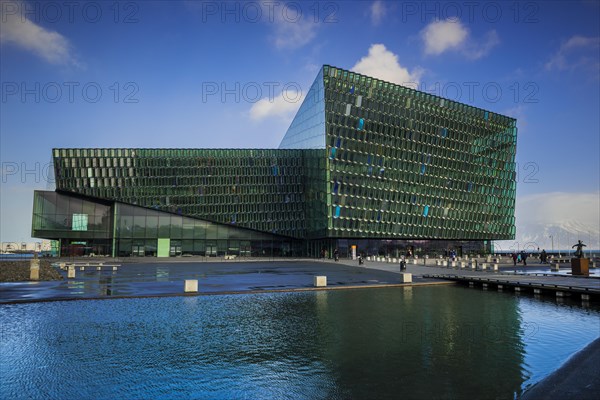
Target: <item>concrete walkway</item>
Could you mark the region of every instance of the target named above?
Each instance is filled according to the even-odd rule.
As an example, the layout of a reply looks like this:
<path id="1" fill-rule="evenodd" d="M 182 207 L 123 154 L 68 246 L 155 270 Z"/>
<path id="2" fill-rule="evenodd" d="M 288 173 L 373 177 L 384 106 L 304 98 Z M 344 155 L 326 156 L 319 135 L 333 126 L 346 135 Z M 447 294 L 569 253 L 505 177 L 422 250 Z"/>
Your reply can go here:
<path id="1" fill-rule="evenodd" d="M 327 276 L 327 289 L 344 289 L 437 284 L 454 284 L 445 280 L 416 277 L 412 283 L 402 283 L 398 271 L 373 268 L 359 268 L 354 264 L 307 260 L 298 261 L 250 262 L 173 262 L 154 259 L 148 263 L 121 264 L 116 270 L 108 266 L 93 266 L 75 267 L 75 278 L 67 278 L 67 271 L 61 270 L 64 280 L 51 282 L 26 282 L 0 283 L 0 303 L 9 303 L 62 300 L 120 298 L 183 295 L 184 281 L 190 279 L 198 280 L 199 294 L 222 294 L 323 289 L 314 287 L 313 278 L 318 275 Z"/>
<path id="2" fill-rule="evenodd" d="M 431 265 L 421 265 L 407 264 L 407 271 L 417 277 L 422 277 L 425 275 L 440 274 L 444 274 L 460 276 L 474 276 L 523 275 L 541 274 L 550 276 L 563 277 L 571 277 L 570 273 L 571 271 L 570 266 L 563 266 L 558 273 L 551 271 L 549 264 L 530 263 L 526 266 L 518 265 L 515 268 L 512 264 L 504 263 L 499 265 L 499 271 L 495 272 L 488 270 L 484 271 L 465 268 L 453 268 Z M 369 269 L 376 269 L 384 271 L 399 273 L 399 263 L 389 263 L 383 262 L 365 261 L 362 267 Z M 358 262 L 353 260 L 339 260 L 339 264 L 358 266 Z M 592 279 L 600 285 L 600 276 L 591 275 L 589 278 L 582 277 L 578 277 L 574 279 Z M 590 269 L 590 273 L 596 274 L 600 273 L 600 268 Z M 430 259 L 429 263 L 434 264 Z M 420 264 L 424 260 L 419 260 Z"/>

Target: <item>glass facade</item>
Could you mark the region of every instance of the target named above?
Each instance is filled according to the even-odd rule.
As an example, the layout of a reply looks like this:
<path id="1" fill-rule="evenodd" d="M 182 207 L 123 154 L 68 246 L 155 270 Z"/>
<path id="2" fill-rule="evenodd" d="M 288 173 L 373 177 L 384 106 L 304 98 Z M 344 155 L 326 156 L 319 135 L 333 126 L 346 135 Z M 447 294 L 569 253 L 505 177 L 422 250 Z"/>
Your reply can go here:
<path id="1" fill-rule="evenodd" d="M 61 240 L 61 253 L 79 255 L 92 253 L 97 254 L 110 254 L 112 250 L 113 224 L 113 208 L 109 202 L 85 199 L 70 195 L 47 191 L 35 191 L 34 196 L 32 224 L 32 237 Z"/>
<path id="2" fill-rule="evenodd" d="M 512 239 L 514 235 L 516 120 L 487 111 L 334 67 L 323 66 L 325 92 L 328 165 L 328 192 L 330 196 L 328 216 L 330 221 L 329 237 L 433 239 L 459 239 L 463 240 Z"/>
<path id="3" fill-rule="evenodd" d="M 321 69 L 277 149 L 53 149 L 57 196 L 67 193 L 86 196 L 74 209 L 45 212 L 47 194 L 37 196 L 34 208 L 34 232 L 41 237 L 70 240 L 81 238 L 112 240 L 112 251 L 124 255 L 224 254 L 245 247 L 240 242 L 254 239 L 237 237 L 246 229 L 259 241 L 288 242 L 281 251 L 271 248 L 271 254 L 314 254 L 333 246 L 343 248 L 346 239 L 353 241 L 372 252 L 381 245 L 393 252 L 416 241 L 426 241 L 431 250 L 443 242 L 446 247 L 485 248 L 489 240 L 514 239 L 516 120 L 512 118 L 327 65 Z M 83 212 L 85 202 L 114 207 L 114 232 L 103 225 L 103 238 L 98 237 L 98 213 Z M 214 224 L 217 233 L 209 235 L 196 224 Z M 234 241 L 209 244 L 213 240 Z M 168 251 L 166 242 L 157 239 L 170 239 Z"/>
<path id="4" fill-rule="evenodd" d="M 281 149 L 324 149 L 326 146 L 325 133 L 325 107 L 323 71 L 322 69 L 316 78 L 282 140 L 279 147 Z"/>
<path id="5" fill-rule="evenodd" d="M 297 238 L 306 236 L 307 228 L 304 207 L 305 193 L 314 197 L 314 193 L 305 191 L 306 177 L 316 178 L 316 174 L 305 172 L 310 169 L 325 170 L 324 150 L 230 149 L 54 149 L 54 159 L 57 189 L 81 194 L 96 198 L 106 199 L 209 220 Z M 321 186 L 325 187 L 324 175 L 321 179 Z"/>
<path id="6" fill-rule="evenodd" d="M 300 256 L 303 250 L 301 241 L 281 236 L 208 221 L 126 204 L 79 197 L 75 195 L 44 191 L 35 191 L 34 196 L 34 210 L 32 228 L 32 236 L 60 240 L 61 254 L 65 256 L 78 255 L 149 256 L 222 256 L 226 255 L 264 257 L 273 257 Z"/>

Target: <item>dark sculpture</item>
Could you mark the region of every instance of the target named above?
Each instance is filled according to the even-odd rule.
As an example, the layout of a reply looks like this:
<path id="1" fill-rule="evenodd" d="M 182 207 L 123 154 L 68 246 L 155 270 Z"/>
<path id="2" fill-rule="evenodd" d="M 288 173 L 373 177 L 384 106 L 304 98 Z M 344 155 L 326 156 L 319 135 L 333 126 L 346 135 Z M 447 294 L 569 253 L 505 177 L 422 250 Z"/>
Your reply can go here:
<path id="1" fill-rule="evenodd" d="M 583 247 L 588 247 L 584 244 L 583 244 L 581 240 L 578 240 L 578 243 L 572 246 L 572 248 L 577 247 L 577 248 L 574 255 L 578 258 L 583 258 Z"/>

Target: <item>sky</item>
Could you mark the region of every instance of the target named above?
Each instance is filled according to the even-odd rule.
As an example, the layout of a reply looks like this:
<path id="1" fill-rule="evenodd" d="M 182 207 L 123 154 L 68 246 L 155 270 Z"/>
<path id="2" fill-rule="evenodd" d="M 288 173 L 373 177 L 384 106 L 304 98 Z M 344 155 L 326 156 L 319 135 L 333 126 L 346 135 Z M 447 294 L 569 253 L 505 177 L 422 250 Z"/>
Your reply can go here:
<path id="1" fill-rule="evenodd" d="M 286 2 L 282 1 L 88 1 L 1 1 L 0 43 L 0 154 L 2 178 L 0 184 L 0 241 L 30 241 L 33 189 L 54 189 L 50 165 L 52 147 L 276 148 L 323 63 L 369 75 L 516 118 L 518 122 L 517 164 L 517 238 L 513 241 L 496 242 L 499 249 L 570 247 L 579 237 L 593 248 L 600 249 L 600 140 L 600 1 L 481 2 L 361 1 Z"/>

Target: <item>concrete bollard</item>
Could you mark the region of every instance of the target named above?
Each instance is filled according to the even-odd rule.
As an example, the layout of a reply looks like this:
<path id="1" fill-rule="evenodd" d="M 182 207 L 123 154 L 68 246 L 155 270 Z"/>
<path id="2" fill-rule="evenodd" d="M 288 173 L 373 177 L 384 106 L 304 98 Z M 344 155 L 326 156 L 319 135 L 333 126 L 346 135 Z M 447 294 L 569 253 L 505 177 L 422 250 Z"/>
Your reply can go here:
<path id="1" fill-rule="evenodd" d="M 493 267 L 491 267 L 494 272 L 497 272 L 498 270 L 498 264 L 496 263 L 491 266 Z"/>
<path id="2" fill-rule="evenodd" d="M 462 261 L 460 263 L 460 268 L 462 269 L 466 268 L 466 262 Z"/>
<path id="3" fill-rule="evenodd" d="M 481 270 L 483 271 L 487 270 L 488 266 L 487 263 L 482 263 L 481 266 Z"/>
<path id="4" fill-rule="evenodd" d="M 474 282 L 469 282 L 469 287 L 474 287 Z"/>
<path id="5" fill-rule="evenodd" d="M 490 263 L 492 262 L 492 258 L 489 254 L 486 258 L 486 260 L 489 264 Z"/>
<path id="6" fill-rule="evenodd" d="M 534 288 L 534 294 L 540 294 L 542 293 L 541 290 L 542 289 Z"/>
<path id="7" fill-rule="evenodd" d="M 37 257 L 30 261 L 30 280 L 39 280 L 39 273 L 40 267 L 39 258 L 38 260 Z"/>
<path id="8" fill-rule="evenodd" d="M 447 261 L 443 261 L 442 264 L 442 266 L 447 267 L 448 266 L 448 262 Z"/>
<path id="9" fill-rule="evenodd" d="M 97 271 L 101 271 L 102 267 L 101 266 L 97 266 L 96 269 Z"/>
<path id="10" fill-rule="evenodd" d="M 59 268 L 63 270 L 66 268 L 66 263 L 62 262 L 60 263 L 59 264 Z"/>
<path id="11" fill-rule="evenodd" d="M 470 268 L 471 270 L 475 270 L 477 265 L 476 262 L 471 262 L 470 264 Z"/>
<path id="12" fill-rule="evenodd" d="M 457 263 L 454 261 L 451 262 L 451 267 L 456 267 Z"/>
<path id="13" fill-rule="evenodd" d="M 74 266 L 70 266 L 68 269 L 67 274 L 67 278 L 71 279 L 75 278 L 76 275 L 75 268 Z"/>
<path id="14" fill-rule="evenodd" d="M 34 268 L 30 269 L 30 280 L 39 280 L 39 269 L 35 269 Z"/>
<path id="15" fill-rule="evenodd" d="M 198 280 L 185 280 L 184 285 L 184 292 L 188 293 L 189 292 L 198 292 Z"/>
<path id="16" fill-rule="evenodd" d="M 503 285 L 498 285 L 497 287 L 498 291 L 503 291 Z"/>
<path id="17" fill-rule="evenodd" d="M 314 276 L 313 281 L 314 287 L 326 287 L 327 285 L 327 277 L 325 276 Z"/>
<path id="18" fill-rule="evenodd" d="M 394 264 L 397 263 L 397 259 L 396 258 L 392 258 L 392 261 Z"/>
<path id="19" fill-rule="evenodd" d="M 403 283 L 412 283 L 412 274 L 410 273 L 401 273 L 400 276 L 400 282 Z"/>
<path id="20" fill-rule="evenodd" d="M 441 261 L 440 260 L 436 260 L 436 265 L 439 266 L 441 265 Z"/>
<path id="21" fill-rule="evenodd" d="M 515 289 L 514 287 L 515 292 L 520 292 L 521 291 L 521 287 L 516 286 Z"/>
<path id="22" fill-rule="evenodd" d="M 556 291 L 556 297 L 565 297 L 565 293 L 560 291 Z"/>
<path id="23" fill-rule="evenodd" d="M 117 271 L 118 269 L 118 267 L 117 266 L 113 266 L 112 269 L 113 271 Z"/>
<path id="24" fill-rule="evenodd" d="M 590 299 L 590 295 L 588 294 L 581 294 L 581 300 L 585 301 L 589 301 Z"/>
<path id="25" fill-rule="evenodd" d="M 483 290 L 488 290 L 488 285 L 487 283 L 483 283 L 482 286 Z"/>
<path id="26" fill-rule="evenodd" d="M 551 271 L 560 271 L 560 264 L 556 263 L 552 263 L 554 264 L 551 264 Z"/>
<path id="27" fill-rule="evenodd" d="M 80 271 L 84 271 L 85 269 L 84 265 L 83 267 L 82 265 L 80 268 Z"/>

